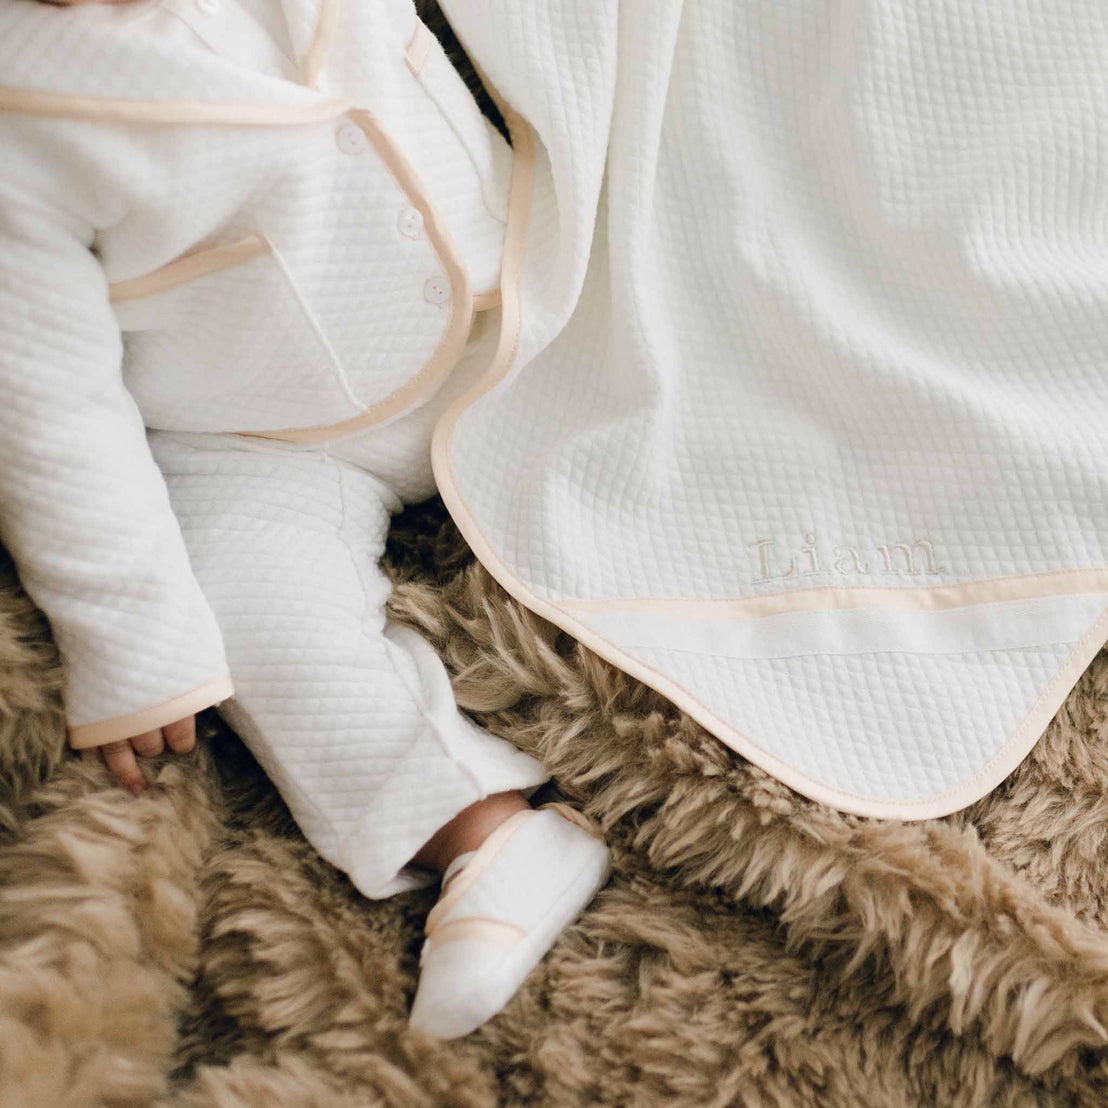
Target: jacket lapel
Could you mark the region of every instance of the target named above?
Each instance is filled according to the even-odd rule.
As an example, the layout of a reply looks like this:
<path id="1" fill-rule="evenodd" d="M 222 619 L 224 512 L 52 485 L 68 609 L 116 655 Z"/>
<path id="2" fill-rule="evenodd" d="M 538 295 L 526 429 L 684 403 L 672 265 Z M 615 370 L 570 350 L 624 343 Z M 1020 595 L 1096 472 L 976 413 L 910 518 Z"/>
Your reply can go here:
<path id="1" fill-rule="evenodd" d="M 160 0 L 143 0 L 127 5 L 88 4 L 67 10 L 25 0 L 0 0 L 0 111 L 22 111 L 30 101 L 38 105 L 34 114 L 68 115 L 67 106 L 71 101 L 104 101 L 131 104 L 250 106 L 294 107 L 304 112 L 322 101 L 320 94 L 309 86 L 246 67 L 198 42 L 194 45 L 157 33 Z M 322 11 L 335 0 L 282 0 L 294 49 L 300 62 L 320 47 L 316 28 Z"/>
<path id="2" fill-rule="evenodd" d="M 287 24 L 289 36 L 295 58 L 303 70 L 321 33 L 325 31 L 331 14 L 327 9 L 333 6 L 339 0 L 280 0 Z M 365 2 L 365 0 L 355 0 L 355 2 Z"/>

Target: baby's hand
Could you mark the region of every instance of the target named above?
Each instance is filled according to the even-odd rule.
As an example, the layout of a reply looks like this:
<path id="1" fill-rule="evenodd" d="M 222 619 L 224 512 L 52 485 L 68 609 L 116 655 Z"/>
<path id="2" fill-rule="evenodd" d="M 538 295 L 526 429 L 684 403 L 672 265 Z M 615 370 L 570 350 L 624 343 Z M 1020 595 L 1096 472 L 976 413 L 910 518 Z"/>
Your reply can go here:
<path id="1" fill-rule="evenodd" d="M 145 787 L 145 783 L 134 756 L 154 757 L 162 753 L 166 746 L 175 753 L 186 753 L 195 747 L 195 716 L 191 715 L 160 728 L 126 739 L 83 751 L 84 757 L 101 758 L 121 786 L 128 788 L 135 796 L 140 795 Z"/>

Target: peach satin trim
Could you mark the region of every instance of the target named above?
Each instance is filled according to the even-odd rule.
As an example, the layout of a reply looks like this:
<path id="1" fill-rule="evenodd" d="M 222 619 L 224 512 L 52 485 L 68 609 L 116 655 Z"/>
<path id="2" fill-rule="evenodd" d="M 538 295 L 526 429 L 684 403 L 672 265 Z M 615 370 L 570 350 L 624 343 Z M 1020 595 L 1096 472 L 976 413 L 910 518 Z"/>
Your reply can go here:
<path id="1" fill-rule="evenodd" d="M 97 746 L 142 734 L 161 727 L 218 703 L 234 695 L 234 689 L 229 674 L 219 678 L 159 704 L 117 717 L 69 728 L 69 739 L 73 748 L 80 749 Z"/>
<path id="2" fill-rule="evenodd" d="M 142 276 L 109 285 L 109 300 L 113 303 L 123 302 L 164 292 L 204 276 L 233 268 L 272 251 L 270 243 L 262 235 L 252 235 L 233 243 L 189 252 L 160 268 Z"/>
<path id="3" fill-rule="evenodd" d="M 554 811 L 579 829 L 595 838 L 603 839 L 603 835 L 598 825 L 581 811 L 563 802 L 549 802 L 539 806 L 538 811 L 550 810 Z"/>
<path id="4" fill-rule="evenodd" d="M 1108 593 L 1108 568 L 1058 571 L 993 578 L 939 586 L 859 586 L 800 589 L 738 599 L 700 600 L 689 598 L 659 598 L 558 601 L 558 606 L 567 613 L 585 616 L 590 613 L 621 612 L 690 618 L 715 618 L 754 619 L 792 612 L 867 609 L 913 611 L 937 611 L 976 605 L 1086 593 Z"/>
<path id="5" fill-rule="evenodd" d="M 475 295 L 473 299 L 474 311 L 481 312 L 501 306 L 501 296 L 500 289 L 498 288 L 488 292 Z"/>
<path id="6" fill-rule="evenodd" d="M 333 119 L 350 110 L 351 102 L 343 100 L 326 100 L 302 104 L 283 105 L 169 100 L 132 100 L 52 93 L 0 86 L 0 112 L 108 123 L 230 125 L 249 125 L 272 126 L 297 125 Z"/>
<path id="7" fill-rule="evenodd" d="M 315 88 L 324 63 L 330 51 L 337 19 L 338 0 L 321 0 L 320 10 L 312 40 L 300 64 L 303 83 L 310 87 Z"/>
<path id="8" fill-rule="evenodd" d="M 485 373 L 468 392 L 455 401 L 434 427 L 432 445 L 432 459 L 436 482 L 455 520 L 464 520 L 468 534 L 480 543 L 483 551 L 492 553 L 474 523 L 458 491 L 448 448 L 451 433 L 460 415 L 494 387 L 507 373 L 515 362 L 521 335 L 521 286 L 535 175 L 534 138 L 530 126 L 497 95 L 491 94 L 503 114 L 512 138 L 513 156 L 508 205 L 508 220 L 502 256 L 500 285 L 498 291 L 502 310 L 500 331 L 496 350 Z M 485 566 L 501 565 L 494 556 Z M 510 574 L 505 576 L 517 584 Z M 486 89 L 493 87 L 486 81 Z"/>
<path id="9" fill-rule="evenodd" d="M 505 843 L 527 822 L 541 811 L 552 810 L 575 826 L 596 838 L 603 838 L 598 826 L 582 812 L 562 802 L 551 802 L 534 809 L 524 809 L 514 814 L 487 837 L 467 865 L 453 877 L 427 918 L 424 929 L 426 938 L 421 958 L 429 951 L 448 941 L 477 940 L 500 945 L 512 945 L 525 935 L 524 930 L 517 925 L 493 918 L 468 916 L 443 923 L 443 918 L 489 866 Z"/>
<path id="10" fill-rule="evenodd" d="M 404 56 L 405 63 L 412 75 L 418 77 L 427 59 L 432 43 L 432 32 L 419 20 Z"/>
<path id="11" fill-rule="evenodd" d="M 348 100 L 331 100 L 315 103 L 283 105 L 172 100 L 128 100 L 5 87 L 0 87 L 0 112 L 114 123 L 269 125 L 292 125 L 322 121 L 342 115 L 353 106 Z M 337 19 L 337 0 L 321 0 L 320 11 L 310 44 L 301 61 L 302 81 L 306 87 L 314 89 L 331 47 Z"/>
<path id="12" fill-rule="evenodd" d="M 425 940 L 420 957 L 421 964 L 431 951 L 444 944 L 454 941 L 479 941 L 495 945 L 507 946 L 514 945 L 524 937 L 526 931 L 517 925 L 486 917 L 468 917 L 446 923 L 437 928 L 433 938 L 429 933 Z"/>

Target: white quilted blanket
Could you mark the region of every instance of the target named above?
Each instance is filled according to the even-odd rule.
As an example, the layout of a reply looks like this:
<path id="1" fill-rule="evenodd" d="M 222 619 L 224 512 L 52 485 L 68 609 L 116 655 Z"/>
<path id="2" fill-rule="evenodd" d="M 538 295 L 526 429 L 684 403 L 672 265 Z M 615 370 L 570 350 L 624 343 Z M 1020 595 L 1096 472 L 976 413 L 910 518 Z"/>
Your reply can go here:
<path id="1" fill-rule="evenodd" d="M 443 5 L 477 63 L 532 130 L 516 121 L 516 166 L 504 288 L 505 335 L 490 377 L 438 428 L 436 477 L 467 538 L 508 590 L 603 655 L 663 692 L 744 755 L 806 794 L 854 813 L 918 818 L 950 812 L 983 795 L 1022 759 L 1108 633 L 1108 382 L 1108 84 L 1108 10 L 1099 0 L 903 3 L 893 0 L 635 0 L 599 4 L 592 0 L 451 0 Z"/>

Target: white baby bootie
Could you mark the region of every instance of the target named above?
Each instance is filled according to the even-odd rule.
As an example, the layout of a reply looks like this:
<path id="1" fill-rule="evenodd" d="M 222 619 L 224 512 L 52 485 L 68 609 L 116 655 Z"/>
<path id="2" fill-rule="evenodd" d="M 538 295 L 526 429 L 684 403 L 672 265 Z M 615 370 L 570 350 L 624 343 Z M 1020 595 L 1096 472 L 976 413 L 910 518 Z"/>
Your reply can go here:
<path id="1" fill-rule="evenodd" d="M 558 803 L 518 812 L 500 825 L 468 860 L 459 857 L 445 875 L 442 894 L 426 920 L 420 979 L 410 1017 L 410 1025 L 440 1039 L 465 1036 L 501 1010 L 565 928 L 593 898 L 610 873 L 610 851 L 591 822 L 576 810 Z"/>

